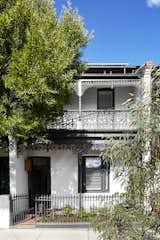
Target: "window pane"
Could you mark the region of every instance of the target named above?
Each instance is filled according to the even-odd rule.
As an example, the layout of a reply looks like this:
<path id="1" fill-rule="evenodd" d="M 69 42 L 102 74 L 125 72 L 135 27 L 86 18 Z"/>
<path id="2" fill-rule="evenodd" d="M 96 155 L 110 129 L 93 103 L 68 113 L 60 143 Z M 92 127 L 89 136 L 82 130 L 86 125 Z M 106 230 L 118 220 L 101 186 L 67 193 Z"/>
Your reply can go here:
<path id="1" fill-rule="evenodd" d="M 95 170 L 97 169 L 92 169 L 94 170 L 86 170 L 86 191 L 97 190 L 101 190 L 101 170 L 99 169 Z"/>
<path id="2" fill-rule="evenodd" d="M 97 168 L 101 167 L 101 159 L 98 157 L 86 157 L 86 162 L 85 160 L 86 168 Z"/>
<path id="3" fill-rule="evenodd" d="M 110 109 L 114 107 L 113 102 L 113 90 L 107 89 L 102 90 L 104 89 L 100 90 L 98 90 L 98 109 Z"/>

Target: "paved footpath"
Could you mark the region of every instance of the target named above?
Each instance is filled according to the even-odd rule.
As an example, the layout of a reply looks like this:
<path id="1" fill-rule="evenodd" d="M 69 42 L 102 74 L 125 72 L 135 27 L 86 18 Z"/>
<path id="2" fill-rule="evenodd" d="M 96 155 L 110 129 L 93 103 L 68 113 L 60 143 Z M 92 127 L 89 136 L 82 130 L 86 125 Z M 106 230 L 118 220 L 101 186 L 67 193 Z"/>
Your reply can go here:
<path id="1" fill-rule="evenodd" d="M 16 229 L 18 228 L 12 228 L 10 229 L 0 229 L 0 240 L 97 240 L 96 235 L 91 229 L 85 229 L 61 228 L 28 228 L 30 229 L 22 228 Z"/>

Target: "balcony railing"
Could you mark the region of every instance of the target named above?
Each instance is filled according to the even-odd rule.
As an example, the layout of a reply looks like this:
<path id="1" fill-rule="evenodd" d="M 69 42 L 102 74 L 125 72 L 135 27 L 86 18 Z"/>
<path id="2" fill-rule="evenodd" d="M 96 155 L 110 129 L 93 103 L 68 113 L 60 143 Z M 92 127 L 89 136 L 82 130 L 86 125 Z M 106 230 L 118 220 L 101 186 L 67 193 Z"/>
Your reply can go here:
<path id="1" fill-rule="evenodd" d="M 101 110 L 88 110 L 82 111 L 80 115 L 79 112 L 75 110 L 71 110 L 73 111 L 65 111 L 63 116 L 58 118 L 56 122 L 56 123 L 48 125 L 50 129 L 58 129 L 79 130 L 132 130 L 136 128 L 136 127 L 132 125 L 132 119 L 130 111 L 126 110 L 109 110 L 105 111 Z"/>

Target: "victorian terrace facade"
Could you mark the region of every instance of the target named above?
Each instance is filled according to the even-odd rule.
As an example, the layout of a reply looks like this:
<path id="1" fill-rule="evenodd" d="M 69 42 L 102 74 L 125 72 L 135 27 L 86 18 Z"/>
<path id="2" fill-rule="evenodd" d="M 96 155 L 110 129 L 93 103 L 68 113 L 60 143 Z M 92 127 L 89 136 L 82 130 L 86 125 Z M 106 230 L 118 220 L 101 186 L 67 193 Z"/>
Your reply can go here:
<path id="1" fill-rule="evenodd" d="M 93 200 L 89 204 L 93 209 L 97 203 L 94 199 L 94 196 L 110 196 L 117 192 L 122 192 L 125 190 L 121 187 L 121 183 L 114 179 L 114 170 L 111 166 L 104 164 L 100 156 L 101 152 L 108 146 L 105 139 L 106 134 L 120 139 L 126 132 L 132 135 L 136 132 L 136 127 L 131 124 L 131 114 L 124 103 L 130 97 L 130 93 L 134 94 L 135 102 L 140 93 L 139 83 L 148 81 L 151 82 L 151 69 L 152 65 L 148 63 L 142 66 L 131 66 L 122 62 L 121 64 L 89 64 L 86 72 L 74 84 L 74 91 L 70 99 L 70 103 L 64 107 L 64 112 L 63 116 L 59 117 L 56 122 L 48 126 L 46 137 L 47 143 L 33 143 L 25 149 L 19 148 L 17 159 L 9 164 L 8 154 L 4 152 L 1 153 L 0 162 L 0 212 L 5 216 L 6 222 L 0 220 L 0 225 L 4 225 L 8 226 L 8 218 L 10 214 L 9 203 L 5 206 L 6 212 L 4 212 L 4 198 L 6 205 L 10 195 L 26 195 L 25 208 L 33 208 L 34 204 L 34 199 L 36 195 L 59 196 L 75 196 L 75 198 L 85 196 Z M 82 200 L 79 205 L 84 208 Z M 72 208 L 76 205 L 69 201 L 69 205 L 74 205 Z M 66 201 L 60 206 L 65 207 Z M 19 207 L 18 211 L 23 210 Z"/>

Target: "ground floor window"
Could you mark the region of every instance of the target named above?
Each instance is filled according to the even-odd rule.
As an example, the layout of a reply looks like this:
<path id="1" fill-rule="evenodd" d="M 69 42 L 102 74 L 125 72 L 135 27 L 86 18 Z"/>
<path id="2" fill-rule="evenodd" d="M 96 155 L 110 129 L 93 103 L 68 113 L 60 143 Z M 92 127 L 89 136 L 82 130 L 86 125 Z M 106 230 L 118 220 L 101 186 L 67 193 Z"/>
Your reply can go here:
<path id="1" fill-rule="evenodd" d="M 99 156 L 86 156 L 82 158 L 82 160 L 81 165 L 79 173 L 79 191 L 84 192 L 108 192 L 109 190 L 109 166 L 106 165 Z"/>
<path id="2" fill-rule="evenodd" d="M 9 161 L 8 157 L 0 157 L 0 194 L 9 194 Z"/>

